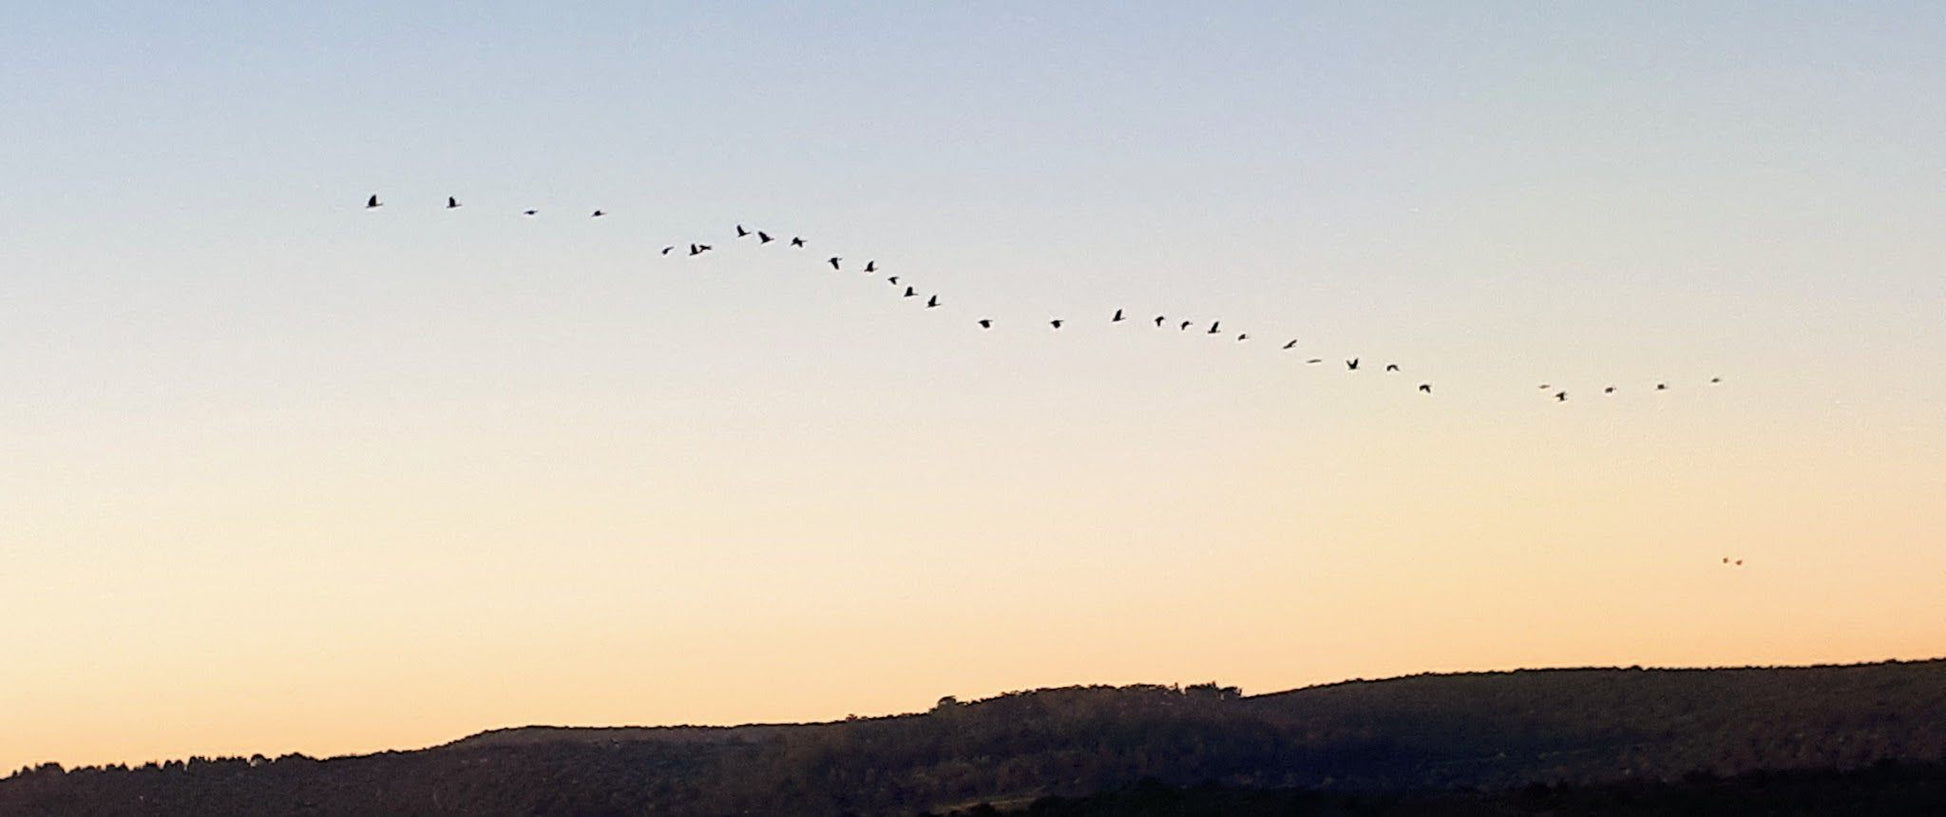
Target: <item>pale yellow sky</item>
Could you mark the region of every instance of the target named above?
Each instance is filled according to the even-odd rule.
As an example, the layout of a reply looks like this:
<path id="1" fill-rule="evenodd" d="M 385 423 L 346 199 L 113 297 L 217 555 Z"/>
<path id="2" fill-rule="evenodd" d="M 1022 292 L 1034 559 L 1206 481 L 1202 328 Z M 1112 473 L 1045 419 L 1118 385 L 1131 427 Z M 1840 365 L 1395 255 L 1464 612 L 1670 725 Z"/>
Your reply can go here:
<path id="1" fill-rule="evenodd" d="M 926 709 L 935 699 L 1064 684 L 1221 681 L 1258 693 L 1353 677 L 1531 666 L 1844 662 L 1946 655 L 1946 334 L 1945 75 L 1936 69 L 1946 10 L 1930 7 L 1342 9 L 1295 3 L 1211 13 L 1170 5 L 792 11 L 737 5 L 685 11 L 596 3 L 565 9 L 29 9 L 0 32 L 0 177 L 15 203 L 0 226 L 0 767 L 297 751 L 319 755 L 421 746 L 504 725 L 790 722 Z M 868 258 L 945 301 L 927 311 L 854 266 Z M 804 253 L 735 243 L 737 222 L 812 238 Z M 1155 313 L 1251 332 L 1246 344 L 1152 328 Z M 721 248 L 695 263 L 657 254 L 694 238 Z"/>

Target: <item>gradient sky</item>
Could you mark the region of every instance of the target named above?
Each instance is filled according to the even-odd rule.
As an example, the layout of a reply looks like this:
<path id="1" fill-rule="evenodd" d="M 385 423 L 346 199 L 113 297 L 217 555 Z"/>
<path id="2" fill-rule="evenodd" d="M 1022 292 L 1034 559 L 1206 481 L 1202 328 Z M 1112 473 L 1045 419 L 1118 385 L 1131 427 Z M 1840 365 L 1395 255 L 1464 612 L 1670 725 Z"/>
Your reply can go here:
<path id="1" fill-rule="evenodd" d="M 1333 4 L 854 3 L 528 4 L 12 4 L 0 29 L 0 641 L 0 767 L 297 751 L 321 755 L 424 746 L 496 726 L 809 720 L 923 709 L 938 697 L 1080 683 L 1223 681 L 1256 693 L 1351 677 L 1522 666 L 1853 662 L 1946 654 L 1946 24 L 1940 4 L 1398 4 L 1347 11 Z M 1116 307 L 1234 325 L 1250 345 L 1102 321 Z M 818 267 L 827 254 L 873 259 L 947 301 L 929 313 L 879 281 Z M 732 246 L 737 221 L 810 237 L 815 257 Z M 1298 365 L 1311 355 L 1401 361 L 1402 375 Z M 695 263 L 654 253 L 695 237 L 723 248 Z M 1565 406 L 1543 398 L 1541 381 L 1576 392 Z"/>

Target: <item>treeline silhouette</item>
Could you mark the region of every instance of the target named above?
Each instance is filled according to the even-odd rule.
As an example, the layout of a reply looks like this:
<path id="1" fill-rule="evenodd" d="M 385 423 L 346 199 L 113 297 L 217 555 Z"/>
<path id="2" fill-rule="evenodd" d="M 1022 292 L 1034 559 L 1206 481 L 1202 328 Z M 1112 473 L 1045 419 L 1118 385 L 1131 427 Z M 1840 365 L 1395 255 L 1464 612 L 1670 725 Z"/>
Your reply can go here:
<path id="1" fill-rule="evenodd" d="M 1234 790 L 1283 790 L 1373 798 L 1458 789 L 1509 792 L 1536 785 L 1573 787 L 1797 770 L 1864 769 L 1879 761 L 1946 762 L 1946 660 L 1833 667 L 1699 670 L 1584 669 L 1417 676 L 1381 681 L 1355 681 L 1254 697 L 1216 685 L 1046 688 L 967 703 L 947 698 L 927 713 L 800 725 L 581 729 L 538 727 L 493 731 L 432 749 L 320 760 L 299 756 L 209 759 L 65 770 L 50 764 L 0 779 L 0 815 L 487 814 L 545 815 L 912 814 L 1114 792 L 1146 778 L 1177 789 L 1209 782 Z"/>
<path id="2" fill-rule="evenodd" d="M 1674 782 L 1655 781 L 1561 786 L 1538 784 L 1506 791 L 1444 791 L 1401 794 L 1332 792 L 1304 789 L 1247 789 L 1210 783 L 1178 788 L 1150 778 L 1118 790 L 1080 798 L 1045 797 L 1019 809 L 1003 809 L 987 804 L 927 817 L 1293 817 L 1300 815 L 1357 815 L 1373 817 L 1515 817 L 1547 815 L 1598 815 L 1608 817 L 1664 817 L 1668 815 L 1754 815 L 1821 817 L 1828 815 L 1871 815 L 1881 817 L 1946 814 L 1946 764 L 1903 764 L 1885 761 L 1865 769 L 1759 772 L 1728 778 L 1696 773 Z"/>

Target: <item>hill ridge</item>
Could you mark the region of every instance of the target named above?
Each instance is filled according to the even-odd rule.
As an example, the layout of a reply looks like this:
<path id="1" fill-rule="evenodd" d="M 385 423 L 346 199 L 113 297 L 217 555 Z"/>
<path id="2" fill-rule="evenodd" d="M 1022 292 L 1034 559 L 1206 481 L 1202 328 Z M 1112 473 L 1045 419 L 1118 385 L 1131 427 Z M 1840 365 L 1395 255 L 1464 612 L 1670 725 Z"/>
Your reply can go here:
<path id="1" fill-rule="evenodd" d="M 1585 785 L 1803 769 L 1853 769 L 1885 761 L 1946 762 L 1946 658 L 1833 665 L 1723 668 L 1571 668 L 1422 674 L 1377 680 L 1351 680 L 1253 696 L 1216 684 L 1053 687 L 1006 693 L 967 703 L 948 697 L 928 712 L 799 724 L 636 727 L 513 727 L 488 731 L 432 748 L 315 760 L 307 757 L 192 759 L 133 767 L 24 770 L 0 781 L 0 814 L 436 814 L 621 814 L 712 815 L 742 813 L 909 815 L 972 802 L 1017 802 L 1114 790 L 1149 777 L 1175 787 L 1211 781 L 1225 786 L 1359 792 L 1398 792 L 1461 789 L 1505 790 L 1536 784 Z"/>

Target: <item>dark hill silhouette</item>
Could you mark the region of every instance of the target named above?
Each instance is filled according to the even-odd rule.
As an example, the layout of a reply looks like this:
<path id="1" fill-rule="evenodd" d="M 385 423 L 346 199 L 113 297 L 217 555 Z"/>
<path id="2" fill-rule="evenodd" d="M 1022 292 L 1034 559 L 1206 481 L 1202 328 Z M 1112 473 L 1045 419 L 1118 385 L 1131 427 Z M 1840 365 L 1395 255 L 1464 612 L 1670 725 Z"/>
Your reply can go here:
<path id="1" fill-rule="evenodd" d="M 1227 787 L 1383 795 L 1462 787 L 1509 791 L 1536 784 L 1585 786 L 1802 769 L 1856 770 L 1886 759 L 1924 764 L 1946 760 L 1946 660 L 1828 667 L 1694 670 L 1586 669 L 1415 676 L 1382 681 L 1355 681 L 1251 697 L 1218 685 L 1047 688 L 963 704 L 948 697 L 928 713 L 810 724 L 725 727 L 582 728 L 534 727 L 491 731 L 435 748 L 319 761 L 301 757 L 179 761 L 136 768 L 24 770 L 0 782 L 0 814 L 735 814 L 909 814 L 1113 791 L 1149 777 L 1168 787 L 1213 781 Z"/>
<path id="2" fill-rule="evenodd" d="M 1176 788 L 1149 778 L 1130 786 L 1081 798 L 1046 797 L 1018 809 L 1001 810 L 988 803 L 947 813 L 944 817 L 983 817 L 1012 813 L 1024 817 L 1290 817 L 1294 815 L 1367 815 L 1389 817 L 1555 817 L 1562 815 L 1606 815 L 1610 817 L 1663 817 L 1667 815 L 1754 815 L 1816 817 L 1851 815 L 1934 817 L 1946 813 L 1946 765 L 1884 763 L 1860 770 L 1758 772 L 1727 778 L 1693 774 L 1679 781 L 1637 781 L 1576 786 L 1533 786 L 1501 791 L 1451 790 L 1402 794 L 1328 792 L 1305 789 L 1248 789 L 1212 784 Z"/>

